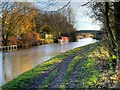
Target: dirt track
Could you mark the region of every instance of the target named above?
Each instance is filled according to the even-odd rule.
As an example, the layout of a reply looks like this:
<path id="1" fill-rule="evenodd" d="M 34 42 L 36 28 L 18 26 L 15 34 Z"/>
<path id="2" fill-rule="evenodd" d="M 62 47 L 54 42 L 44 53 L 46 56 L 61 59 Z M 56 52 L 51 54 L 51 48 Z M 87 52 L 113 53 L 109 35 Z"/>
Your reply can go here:
<path id="1" fill-rule="evenodd" d="M 28 90 L 33 89 L 31 90 L 36 89 L 40 88 L 40 86 L 46 77 L 48 77 L 51 72 L 57 68 L 58 68 L 57 72 L 53 77 L 51 80 L 51 81 L 48 86 L 48 88 L 59 88 L 62 81 L 66 72 L 67 68 L 69 64 L 73 59 L 75 57 L 78 55 L 82 55 L 81 56 L 90 49 L 90 46 L 88 47 L 83 48 L 80 52 L 75 53 L 70 56 L 68 56 L 68 57 L 63 59 L 62 62 L 59 63 L 53 66 L 47 71 L 43 74 L 39 75 L 38 76 L 33 78 L 33 79 L 30 80 L 34 82 L 29 83 L 26 87 L 26 89 L 30 89 Z M 74 87 L 74 80 L 75 82 L 76 78 L 74 72 L 78 72 L 76 71 L 79 70 L 80 69 L 75 69 L 78 67 L 76 63 L 76 66 L 73 67 L 76 67 L 74 69 L 75 71 L 72 71 L 71 74 L 70 78 L 72 78 L 73 82 L 73 83 L 69 83 L 68 87 Z"/>

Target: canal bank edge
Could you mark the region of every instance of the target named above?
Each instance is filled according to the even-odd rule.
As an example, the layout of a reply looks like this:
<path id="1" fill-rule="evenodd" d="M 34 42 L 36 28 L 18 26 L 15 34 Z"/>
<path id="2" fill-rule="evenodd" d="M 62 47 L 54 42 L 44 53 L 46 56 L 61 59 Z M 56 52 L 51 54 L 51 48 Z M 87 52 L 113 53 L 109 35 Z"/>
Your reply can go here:
<path id="1" fill-rule="evenodd" d="M 28 87 L 29 88 L 28 86 L 33 83 L 35 83 L 33 82 L 37 79 L 41 79 L 39 78 L 35 78 L 39 76 L 40 75 L 44 75 L 42 74 L 46 73 L 48 74 L 46 78 L 46 75 L 44 79 L 42 82 L 40 87 L 39 85 L 39 88 L 43 88 L 48 87 L 52 77 L 55 75 L 58 69 L 59 68 L 54 68 L 59 66 L 59 63 L 61 63 L 63 59 L 68 57 L 76 53 L 78 53 L 83 49 L 87 47 L 88 47 L 88 46 L 93 48 L 93 46 L 95 50 L 96 47 L 94 46 L 97 46 L 97 42 L 96 44 L 92 44 L 77 48 L 74 49 L 61 54 L 41 64 L 30 70 L 26 72 L 14 79 L 2 86 L 2 88 L 3 90 L 5 89 L 20 88 L 24 88 Z M 67 80 L 69 75 L 68 73 L 72 72 L 73 66 L 77 63 L 75 62 L 80 60 L 80 58 L 84 58 L 80 56 L 79 58 L 79 55 L 76 55 L 74 59 L 73 57 L 72 63 L 71 61 L 70 64 L 67 66 L 69 67 L 66 72 L 63 80 L 59 88 L 61 87 L 62 88 L 66 88 L 66 84 L 64 83 L 68 82 Z M 89 80 L 91 79 L 89 76 L 89 79 L 82 79 L 82 82 L 86 82 L 85 85 L 83 85 L 84 88 L 93 85 L 91 84 L 95 84 L 97 80 L 97 78 L 99 75 L 99 71 L 95 69 L 95 70 L 92 69 L 94 68 L 90 69 L 90 67 L 86 67 L 89 69 L 87 70 L 94 71 L 96 72 L 91 75 L 95 74 L 95 77 L 92 79 L 94 80 Z M 85 62 L 83 59 L 84 64 L 82 65 L 86 68 L 85 64 L 86 65 L 92 63 L 93 63 L 90 59 L 90 62 L 88 59 L 88 62 Z M 90 56 L 87 54 L 91 54 L 89 53 L 93 52 L 93 49 L 88 52 L 85 52 L 84 55 L 86 56 Z M 85 81 L 87 80 L 90 82 Z M 94 60 L 93 60 L 94 62 L 96 61 Z M 83 73 L 85 72 L 80 72 Z"/>
<path id="2" fill-rule="evenodd" d="M 26 81 L 26 78 L 29 78 L 27 77 L 32 78 L 33 76 L 37 76 L 35 75 L 43 73 L 45 72 L 46 69 L 46 71 L 52 66 L 55 64 L 59 63 L 60 61 L 61 63 L 61 59 L 65 58 L 71 54 L 71 56 L 74 52 L 78 52 L 83 48 L 89 46 L 87 45 L 85 46 L 76 48 L 68 51 L 64 53 L 58 55 L 54 57 L 47 61 L 46 61 L 43 63 L 39 65 L 38 65 L 30 70 L 22 74 L 14 79 L 10 81 L 4 85 L 3 84 L 2 88 L 6 87 L 10 85 L 10 87 L 12 87 L 11 85 L 15 86 L 13 85 L 17 85 L 18 81 L 20 83 L 19 81 L 23 81 L 21 80 Z M 47 68 L 42 68 L 42 67 L 46 67 Z M 38 72 L 39 70 L 40 68 L 40 72 Z M 32 73 L 35 72 L 34 74 Z M 56 61 L 57 59 L 57 63 Z M 50 64 L 52 65 L 49 65 Z"/>

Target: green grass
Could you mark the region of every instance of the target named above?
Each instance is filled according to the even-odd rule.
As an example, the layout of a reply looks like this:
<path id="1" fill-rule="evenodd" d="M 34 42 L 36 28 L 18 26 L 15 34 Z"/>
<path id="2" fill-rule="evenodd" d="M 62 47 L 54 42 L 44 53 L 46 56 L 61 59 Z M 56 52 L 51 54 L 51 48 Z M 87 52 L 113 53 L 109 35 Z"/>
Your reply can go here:
<path id="1" fill-rule="evenodd" d="M 69 82 L 67 82 L 69 75 L 70 75 L 72 70 L 74 66 L 81 58 L 81 56 L 77 56 L 74 58 L 73 59 L 68 66 L 66 73 L 64 76 L 64 78 L 60 86 L 60 88 L 66 88 L 66 84 Z"/>
<path id="2" fill-rule="evenodd" d="M 79 73 L 78 74 L 78 78 L 77 82 L 79 83 L 79 87 L 84 88 L 96 88 L 97 82 L 100 76 L 101 76 L 100 69 L 99 70 L 100 67 L 97 68 L 96 66 L 100 65 L 99 64 L 98 60 L 99 62 L 98 58 L 95 58 L 95 56 L 94 52 L 97 53 L 96 50 L 99 48 L 97 47 L 92 47 L 94 48 L 89 51 L 84 54 L 86 55 L 81 58 L 85 57 L 84 62 L 83 60 L 81 64 L 80 65 L 80 68 L 81 66 Z"/>
<path id="3" fill-rule="evenodd" d="M 81 55 L 78 55 L 75 57 L 73 59 L 69 64 L 65 74 L 62 82 L 60 86 L 60 88 L 66 88 L 67 83 L 69 83 L 68 79 L 71 74 L 71 72 L 76 64 L 78 63 L 78 64 L 80 68 L 79 72 L 77 72 L 77 77 L 78 77 L 76 81 L 79 87 L 84 88 L 95 88 L 102 82 L 97 82 L 99 81 L 98 79 L 102 77 L 103 77 L 104 72 L 101 72 L 100 69 L 102 65 L 101 61 L 97 58 L 95 57 L 104 58 L 104 54 L 108 56 L 107 52 L 105 52 L 105 50 L 99 46 L 96 45 L 96 46 L 91 45 L 92 46 L 93 46 L 90 50 L 85 53 L 83 53 L 81 57 Z M 77 52 L 90 45 L 87 46 L 75 48 L 75 49 L 68 51 L 64 53 L 60 54 L 57 56 L 41 64 L 40 64 L 34 68 L 26 72 L 14 79 L 2 86 L 4 89 L 7 88 L 22 88 L 26 87 L 27 83 L 34 82 L 30 79 L 33 78 L 38 75 L 45 73 L 45 71 L 49 70 L 52 66 L 59 63 L 65 58 Z M 48 78 L 47 76 L 39 87 L 40 88 L 44 88 L 48 87 L 49 84 L 52 79 L 57 72 L 58 70 L 58 68 L 57 68 L 51 72 L 48 76 Z M 101 48 L 103 54 L 100 55 L 98 48 Z"/>
<path id="4" fill-rule="evenodd" d="M 92 89 L 95 85 L 97 81 L 100 74 L 98 68 L 97 70 L 96 65 L 95 61 L 96 63 L 95 59 L 86 59 L 82 65 L 81 64 L 81 69 L 78 75 L 79 79 L 78 77 L 78 81 L 80 82 L 80 87 L 85 88 L 87 88 L 92 87 Z M 81 76 L 84 76 L 82 79 Z"/>
<path id="5" fill-rule="evenodd" d="M 26 87 L 27 83 L 34 82 L 30 80 L 32 79 L 30 78 L 33 78 L 38 75 L 43 73 L 48 70 L 54 65 L 61 62 L 62 60 L 63 59 L 70 55 L 74 54 L 72 53 L 79 52 L 82 48 L 86 47 L 85 46 L 83 47 L 79 47 L 72 50 L 70 50 L 64 53 L 60 54 L 57 56 L 41 64 L 40 64 L 37 66 L 28 71 L 17 77 L 9 82 L 2 86 L 3 89 L 8 88 L 22 88 Z"/>
<path id="6" fill-rule="evenodd" d="M 49 68 L 55 64 L 56 64 L 62 61 L 61 59 L 55 58 L 53 59 L 48 61 L 37 66 L 29 71 L 26 72 L 16 78 L 9 82 L 2 86 L 4 87 L 1 88 L 22 88 L 20 87 L 24 88 L 25 87 L 27 83 L 32 82 L 31 80 L 30 82 L 31 78 L 33 78 L 38 75 L 43 73 L 49 69 Z"/>
<path id="7" fill-rule="evenodd" d="M 79 84 L 79 87 L 84 88 L 94 87 L 97 82 L 98 78 L 100 74 L 99 69 L 96 68 L 97 63 L 98 65 L 98 60 L 93 57 L 91 57 L 92 52 L 93 54 L 94 49 L 96 50 L 97 47 L 93 47 L 95 48 L 90 48 L 92 49 L 90 50 L 81 56 L 79 55 L 74 58 L 70 63 L 68 66 L 68 68 L 65 75 L 60 87 L 62 88 L 66 88 L 67 84 L 69 83 L 68 79 L 71 73 L 71 70 L 72 72 L 74 66 L 78 63 L 81 63 L 79 64 L 80 66 L 81 67 L 79 72 L 77 72 L 77 77 L 78 77 L 76 82 L 78 82 L 75 84 Z"/>
<path id="8" fill-rule="evenodd" d="M 60 86 L 60 88 L 66 88 L 67 84 L 69 83 L 68 79 L 71 74 L 71 72 L 76 64 L 79 63 L 80 63 L 79 66 L 80 70 L 81 71 L 77 72 L 77 77 L 78 77 L 76 81 L 79 87 L 84 88 L 96 88 L 98 84 L 103 86 L 105 85 L 100 83 L 102 82 L 99 82 L 99 78 L 101 78 L 105 80 L 107 78 L 107 74 L 109 74 L 109 71 L 106 75 L 106 72 L 101 72 L 100 69 L 102 65 L 101 60 L 97 60 L 99 59 L 98 58 L 106 58 L 103 56 L 106 55 L 108 59 L 109 56 L 107 52 L 100 46 L 94 45 L 90 50 L 85 53 L 83 53 L 81 57 L 81 55 L 78 55 L 75 57 L 73 59 L 69 64 L 65 74 L 62 82 Z M 2 86 L 3 90 L 6 88 L 7 89 L 19 88 L 23 88 L 30 83 L 35 82 L 30 80 L 32 79 L 33 80 L 35 79 L 33 78 L 44 73 L 48 70 L 54 65 L 59 63 L 65 58 L 77 52 L 90 45 L 87 45 L 87 46 L 75 48 L 75 49 L 67 51 L 67 52 L 60 54 L 57 56 L 41 64 L 40 64 L 34 68 L 26 72 L 14 79 Z M 48 76 L 48 78 L 47 76 L 39 87 L 40 89 L 43 88 L 47 88 L 53 77 L 54 77 L 58 70 L 58 68 L 57 68 L 51 72 Z M 99 53 L 98 47 L 100 50 L 101 48 L 102 53 Z M 97 58 L 95 57 L 99 57 Z"/>
<path id="9" fill-rule="evenodd" d="M 50 73 L 48 77 L 45 78 L 45 79 L 39 87 L 40 89 L 43 88 L 47 88 L 51 80 L 56 73 L 57 73 L 58 69 L 59 68 L 56 69 Z"/>

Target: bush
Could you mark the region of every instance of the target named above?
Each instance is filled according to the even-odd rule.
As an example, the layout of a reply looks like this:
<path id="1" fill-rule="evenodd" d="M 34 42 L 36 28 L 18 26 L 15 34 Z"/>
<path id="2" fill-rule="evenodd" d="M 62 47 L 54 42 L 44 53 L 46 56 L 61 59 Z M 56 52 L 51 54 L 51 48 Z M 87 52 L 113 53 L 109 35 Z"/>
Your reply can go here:
<path id="1" fill-rule="evenodd" d="M 12 36 L 8 38 L 8 45 L 7 43 L 8 46 L 13 45 L 17 45 L 17 37 L 13 36 Z"/>
<path id="2" fill-rule="evenodd" d="M 47 44 L 54 43 L 53 39 L 42 39 L 40 40 L 41 44 Z"/>
<path id="3" fill-rule="evenodd" d="M 19 46 L 26 46 L 24 47 L 32 46 L 40 44 L 39 41 L 39 34 L 35 32 L 31 32 L 23 34 L 21 36 L 22 39 L 21 40 L 22 43 L 20 43 L 21 45 Z"/>

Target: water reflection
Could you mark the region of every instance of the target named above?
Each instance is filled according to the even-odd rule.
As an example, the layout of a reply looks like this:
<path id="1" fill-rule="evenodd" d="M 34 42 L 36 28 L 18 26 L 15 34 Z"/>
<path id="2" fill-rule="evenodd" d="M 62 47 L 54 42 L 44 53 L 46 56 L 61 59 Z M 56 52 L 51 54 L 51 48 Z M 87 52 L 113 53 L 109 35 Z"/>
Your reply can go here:
<path id="1" fill-rule="evenodd" d="M 3 79 L 2 81 L 3 75 L 3 71 L 2 73 L 3 69 L 2 71 L 3 67 L 2 69 L 3 65 L 2 56 L 2 52 L 0 52 L 0 85 L 2 85 Z"/>
<path id="2" fill-rule="evenodd" d="M 3 84 L 9 81 L 10 80 L 11 80 L 24 72 L 28 71 L 29 70 L 39 64 L 59 54 L 60 53 L 62 53 L 69 50 L 77 47 L 86 45 L 92 43 L 96 42 L 97 41 L 92 39 L 92 38 L 89 38 L 85 39 L 79 40 L 79 42 L 73 42 L 66 44 L 50 44 L 44 45 L 33 47 L 29 49 L 27 49 L 15 51 L 3 53 L 4 59 L 0 59 L 0 70 L 4 73 L 0 74 L 0 77 L 4 76 L 4 78 L 0 79 L 0 86 L 3 80 Z M 5 70 L 2 70 L 2 64 L 4 68 L 3 69 Z M 2 55 L 0 56 L 1 58 L 2 56 Z"/>

